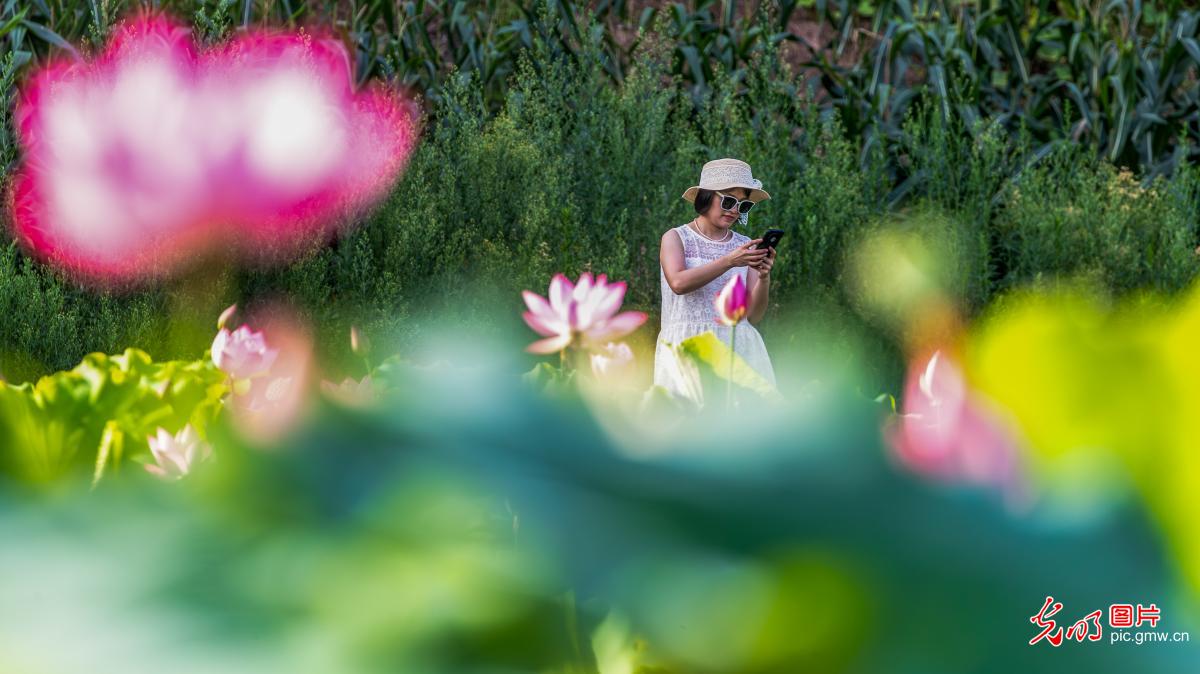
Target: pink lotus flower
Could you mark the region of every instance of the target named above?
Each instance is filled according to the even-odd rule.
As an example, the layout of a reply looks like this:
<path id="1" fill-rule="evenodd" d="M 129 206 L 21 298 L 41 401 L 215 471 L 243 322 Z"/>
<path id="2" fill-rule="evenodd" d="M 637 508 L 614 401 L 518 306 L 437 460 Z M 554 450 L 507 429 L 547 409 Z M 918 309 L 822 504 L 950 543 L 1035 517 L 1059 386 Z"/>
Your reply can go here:
<path id="1" fill-rule="evenodd" d="M 631 377 L 633 373 L 634 356 L 629 346 L 625 342 L 615 343 L 610 342 L 602 347 L 599 351 L 590 355 L 590 360 L 593 373 L 597 378 L 608 380 L 618 380 Z"/>
<path id="2" fill-rule="evenodd" d="M 718 322 L 727 326 L 736 326 L 746 314 L 748 309 L 746 285 L 740 273 L 735 273 L 718 294 L 715 299 L 715 306 Z"/>
<path id="3" fill-rule="evenodd" d="M 549 300 L 527 290 L 521 293 L 529 310 L 523 313 L 523 318 L 534 331 L 547 338 L 533 343 L 526 349 L 532 353 L 547 354 L 563 350 L 569 346 L 597 347 L 607 342 L 627 335 L 647 320 L 644 312 L 629 311 L 618 314 L 627 287 L 623 281 L 609 285 L 605 274 L 601 274 L 593 280 L 592 273 L 586 272 L 579 277 L 578 284 L 573 284 L 561 273 L 555 275 L 549 285 Z"/>
<path id="4" fill-rule="evenodd" d="M 896 424 L 888 429 L 887 438 L 895 456 L 912 470 L 932 477 L 1000 486 L 1011 494 L 1017 486 L 1018 457 L 1015 437 L 1003 423 L 995 410 L 969 389 L 961 373 L 953 361 L 939 351 L 918 367 L 910 368 L 901 414 Z"/>
<path id="5" fill-rule="evenodd" d="M 268 348 L 263 332 L 252 331 L 248 326 L 244 325 L 232 332 L 224 328 L 220 330 L 212 345 L 211 351 L 213 363 L 236 380 L 244 380 L 265 375 L 269 372 L 279 353 L 278 349 Z"/>
<path id="6" fill-rule="evenodd" d="M 143 466 L 147 471 L 156 476 L 168 480 L 177 480 L 190 473 L 195 465 L 211 456 L 212 450 L 210 446 L 202 441 L 193 427 L 189 423 L 174 436 L 160 426 L 156 435 L 148 439 L 149 448 L 156 463 Z"/>
<path id="7" fill-rule="evenodd" d="M 88 60 L 56 58 L 32 72 L 18 93 L 13 119 L 25 159 L 12 177 L 11 214 L 16 236 L 38 256 L 90 280 L 124 280 L 166 275 L 208 250 L 260 259 L 294 253 L 386 194 L 409 157 L 417 137 L 417 111 L 402 95 L 378 82 L 355 92 L 351 58 L 340 39 L 326 31 L 289 33 L 252 29 L 213 49 L 200 49 L 184 25 L 157 14 L 140 13 L 116 25 L 103 52 Z"/>

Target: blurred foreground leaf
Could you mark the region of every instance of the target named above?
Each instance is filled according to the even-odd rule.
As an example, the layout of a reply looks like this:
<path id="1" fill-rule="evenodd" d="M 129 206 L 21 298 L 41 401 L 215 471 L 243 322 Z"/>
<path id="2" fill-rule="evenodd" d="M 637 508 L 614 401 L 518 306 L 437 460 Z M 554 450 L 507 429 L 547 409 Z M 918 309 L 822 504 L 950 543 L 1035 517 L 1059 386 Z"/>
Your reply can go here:
<path id="1" fill-rule="evenodd" d="M 688 338 L 679 343 L 683 351 L 702 365 L 707 373 L 725 381 L 730 381 L 735 385 L 753 392 L 766 399 L 778 402 L 781 398 L 777 389 L 768 382 L 752 367 L 711 331 Z"/>

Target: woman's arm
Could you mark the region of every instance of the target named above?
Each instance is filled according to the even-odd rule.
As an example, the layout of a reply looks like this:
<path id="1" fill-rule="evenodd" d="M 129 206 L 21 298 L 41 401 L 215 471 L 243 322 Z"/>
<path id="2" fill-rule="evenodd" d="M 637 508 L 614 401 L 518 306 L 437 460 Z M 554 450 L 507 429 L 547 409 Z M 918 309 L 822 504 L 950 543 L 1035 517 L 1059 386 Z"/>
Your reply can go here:
<path id="1" fill-rule="evenodd" d="M 752 324 L 757 324 L 763 317 L 769 304 L 770 269 L 773 265 L 776 253 L 774 248 L 770 248 L 770 255 L 762 261 L 757 267 L 752 268 L 748 276 L 748 303 L 747 320 Z"/>
<path id="2" fill-rule="evenodd" d="M 760 260 L 765 253 L 752 251 L 751 247 L 761 240 L 756 239 L 735 250 L 730 254 L 691 269 L 686 268 L 682 242 L 677 232 L 672 229 L 663 234 L 660 249 L 660 263 L 668 284 L 674 293 L 680 295 L 700 289 L 733 267 L 746 265 Z"/>

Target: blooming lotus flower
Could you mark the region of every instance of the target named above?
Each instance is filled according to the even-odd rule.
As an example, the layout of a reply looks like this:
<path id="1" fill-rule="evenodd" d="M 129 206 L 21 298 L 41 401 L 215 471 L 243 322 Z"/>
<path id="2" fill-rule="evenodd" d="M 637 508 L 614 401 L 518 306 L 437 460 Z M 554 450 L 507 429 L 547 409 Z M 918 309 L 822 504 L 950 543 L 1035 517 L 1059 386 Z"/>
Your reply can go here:
<path id="1" fill-rule="evenodd" d="M 134 280 L 167 274 L 212 249 L 255 259 L 298 252 L 386 194 L 416 146 L 418 110 L 401 93 L 378 81 L 356 91 L 352 57 L 336 34 L 311 27 L 305 33 L 252 28 L 213 48 L 198 47 L 186 25 L 155 13 L 140 13 L 114 26 L 107 47 L 93 58 L 54 57 L 31 71 L 16 96 L 13 119 L 24 161 L 12 176 L 10 202 L 14 233 L 35 255 L 89 280 Z"/>
<path id="2" fill-rule="evenodd" d="M 278 356 L 279 351 L 268 347 L 263 333 L 259 331 L 251 331 L 248 326 L 244 325 L 231 333 L 228 329 L 222 328 L 214 340 L 211 351 L 214 364 L 232 377 L 239 380 L 249 379 L 267 374 Z"/>
<path id="3" fill-rule="evenodd" d="M 642 312 L 631 311 L 618 314 L 626 289 L 625 281 L 609 285 L 606 275 L 601 274 L 594 279 L 591 273 L 585 272 L 580 277 L 577 284 L 573 284 L 561 273 L 555 275 L 549 285 L 549 300 L 527 290 L 521 293 L 529 310 L 523 313 L 524 320 L 535 332 L 547 338 L 533 343 L 526 349 L 532 353 L 547 354 L 563 350 L 569 346 L 597 347 L 628 334 L 645 322 L 648 316 Z"/>
<path id="4" fill-rule="evenodd" d="M 634 359 L 632 350 L 625 342 L 615 343 L 610 342 L 602 347 L 599 351 L 590 355 L 590 360 L 593 373 L 597 378 L 610 380 L 623 378 L 632 375 Z"/>
<path id="5" fill-rule="evenodd" d="M 718 322 L 727 326 L 736 326 L 746 314 L 748 309 L 748 302 L 746 285 L 740 273 L 735 273 L 718 294 L 715 299 L 715 306 Z"/>
<path id="6" fill-rule="evenodd" d="M 960 371 L 951 359 L 938 351 L 919 367 L 910 368 L 901 413 L 896 425 L 890 428 L 887 437 L 893 452 L 901 462 L 917 472 L 939 478 L 997 485 L 1011 491 L 1017 485 L 1017 450 L 1015 438 L 1002 423 L 997 413 L 969 389 Z"/>
<path id="7" fill-rule="evenodd" d="M 211 447 L 202 441 L 194 428 L 189 423 L 174 436 L 160 426 L 156 435 L 148 439 L 149 447 L 156 464 L 145 464 L 145 469 L 152 474 L 163 479 L 177 480 L 190 473 L 195 464 L 208 458 L 212 453 Z"/>

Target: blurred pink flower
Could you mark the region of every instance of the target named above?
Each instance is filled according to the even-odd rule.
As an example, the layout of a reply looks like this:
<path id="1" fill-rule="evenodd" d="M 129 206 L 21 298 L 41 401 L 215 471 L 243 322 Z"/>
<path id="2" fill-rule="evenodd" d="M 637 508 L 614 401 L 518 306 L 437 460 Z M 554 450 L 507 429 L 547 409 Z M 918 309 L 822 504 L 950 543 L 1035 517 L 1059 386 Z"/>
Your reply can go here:
<path id="1" fill-rule="evenodd" d="M 403 95 L 379 82 L 355 92 L 351 57 L 338 37 L 324 30 L 290 33 L 253 29 L 209 50 L 198 47 L 185 25 L 156 13 L 139 13 L 116 25 L 103 52 L 85 60 L 56 57 L 32 71 L 16 97 L 14 121 L 24 160 L 11 179 L 11 215 L 17 237 L 37 255 L 91 280 L 127 280 L 166 275 L 207 251 L 229 252 L 262 259 L 294 252 L 386 194 L 411 154 L 417 135 L 417 111 Z"/>
<path id="2" fill-rule="evenodd" d="M 523 318 L 534 331 L 547 338 L 533 343 L 526 349 L 532 353 L 547 354 L 557 352 L 573 345 L 594 348 L 626 335 L 638 328 L 647 318 L 646 313 L 633 311 L 618 314 L 626 289 L 625 281 L 609 285 L 605 274 L 601 274 L 594 279 L 589 271 L 580 276 L 577 284 L 573 284 L 561 273 L 555 275 L 550 283 L 548 299 L 527 290 L 522 295 L 529 311 L 524 312 Z"/>
<path id="3" fill-rule="evenodd" d="M 283 309 L 275 315 L 260 318 L 265 326 L 262 332 L 252 332 L 245 326 L 226 337 L 222 361 L 217 363 L 220 368 L 233 376 L 232 394 L 227 404 L 235 425 L 244 436 L 261 443 L 274 443 L 299 426 L 309 402 L 312 365 L 312 341 L 306 327 Z M 214 363 L 219 349 L 214 342 Z"/>
<path id="4" fill-rule="evenodd" d="M 156 464 L 146 464 L 145 469 L 152 474 L 163 479 L 177 480 L 190 473 L 195 464 L 208 458 L 212 453 L 211 447 L 202 441 L 192 425 L 188 424 L 176 434 L 172 435 L 160 426 L 156 435 L 148 439 L 149 447 Z"/>
<path id="5" fill-rule="evenodd" d="M 887 440 L 896 457 L 912 470 L 931 477 L 1000 486 L 1011 495 L 1018 486 L 1018 450 L 1014 433 L 1002 422 L 999 414 L 983 399 L 970 390 L 961 372 L 952 360 L 938 350 L 926 361 L 914 364 L 909 370 L 901 414 L 887 433 Z"/>
<path id="6" fill-rule="evenodd" d="M 264 334 L 260 331 L 252 331 L 246 324 L 231 333 L 228 329 L 222 328 L 214 340 L 211 350 L 212 360 L 217 367 L 235 379 L 248 379 L 265 375 L 269 372 L 279 353 L 278 349 L 268 348 Z"/>
<path id="7" fill-rule="evenodd" d="M 735 273 L 718 294 L 715 299 L 715 306 L 718 322 L 727 326 L 736 326 L 747 313 L 747 291 L 745 283 L 740 273 Z"/>
<path id="8" fill-rule="evenodd" d="M 615 343 L 610 342 L 602 347 L 599 351 L 590 354 L 590 360 L 593 373 L 597 378 L 608 380 L 621 379 L 631 377 L 634 372 L 634 359 L 633 352 L 625 342 Z"/>
<path id="9" fill-rule="evenodd" d="M 249 388 L 240 396 L 239 403 L 246 411 L 257 412 L 275 407 L 294 397 L 296 382 L 294 377 L 288 376 L 273 376 L 269 375 L 252 379 L 249 384 Z"/>

